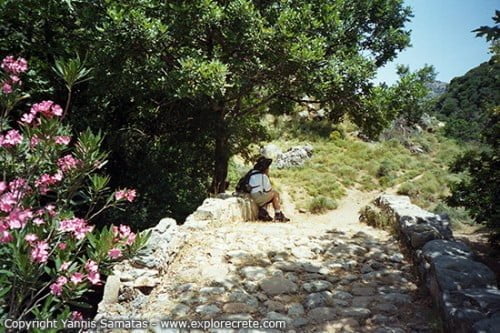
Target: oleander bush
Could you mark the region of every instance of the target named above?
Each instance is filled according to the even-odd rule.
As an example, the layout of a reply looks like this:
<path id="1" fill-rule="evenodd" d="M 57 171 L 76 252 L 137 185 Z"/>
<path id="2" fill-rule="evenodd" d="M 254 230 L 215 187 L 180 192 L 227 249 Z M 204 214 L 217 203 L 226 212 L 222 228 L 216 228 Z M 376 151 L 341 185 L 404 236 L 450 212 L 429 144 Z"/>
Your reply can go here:
<path id="1" fill-rule="evenodd" d="M 16 105 L 20 100 L 29 98 L 23 91 L 23 75 L 29 70 L 26 59 L 9 56 L 1 62 L 0 96 L 0 321 L 6 318 L 21 320 L 26 319 L 51 319 L 82 318 L 80 310 L 89 306 L 81 299 L 95 286 L 101 284 L 112 262 L 132 255 L 145 244 L 148 235 L 136 235 L 127 225 L 107 226 L 99 230 L 93 224 L 93 220 L 103 212 L 134 200 L 137 194 L 134 189 L 111 190 L 108 184 L 110 179 L 100 171 L 106 163 L 106 154 L 99 150 L 104 136 L 85 131 L 75 138 L 71 134 L 71 129 L 60 120 L 69 111 L 69 102 L 64 109 L 49 99 L 31 105 L 29 111 L 16 109 Z M 70 86 L 76 84 L 78 80 L 71 81 L 70 72 L 80 79 L 88 76 L 89 70 L 80 66 L 74 67 L 74 62 L 59 62 L 58 66 L 65 81 Z"/>

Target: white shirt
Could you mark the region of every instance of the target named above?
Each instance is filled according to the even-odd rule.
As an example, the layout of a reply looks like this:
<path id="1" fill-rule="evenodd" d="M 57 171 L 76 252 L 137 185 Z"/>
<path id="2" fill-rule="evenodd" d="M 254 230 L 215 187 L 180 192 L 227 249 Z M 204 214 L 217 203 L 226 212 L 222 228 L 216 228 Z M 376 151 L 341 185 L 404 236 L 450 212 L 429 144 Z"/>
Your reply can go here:
<path id="1" fill-rule="evenodd" d="M 249 180 L 249 184 L 252 188 L 251 193 L 264 192 L 269 192 L 272 188 L 268 176 L 262 173 L 257 173 L 250 176 Z"/>

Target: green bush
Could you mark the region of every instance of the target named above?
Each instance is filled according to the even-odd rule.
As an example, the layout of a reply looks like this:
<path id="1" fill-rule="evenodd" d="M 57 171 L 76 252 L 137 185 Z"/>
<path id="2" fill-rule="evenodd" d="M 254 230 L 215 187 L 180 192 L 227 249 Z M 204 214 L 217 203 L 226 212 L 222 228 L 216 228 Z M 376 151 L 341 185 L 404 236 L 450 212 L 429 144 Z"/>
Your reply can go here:
<path id="1" fill-rule="evenodd" d="M 326 211 L 336 209 L 338 206 L 335 200 L 331 198 L 323 196 L 319 196 L 314 198 L 309 202 L 308 209 L 309 211 L 314 214 L 318 214 L 326 212 Z"/>
<path id="2" fill-rule="evenodd" d="M 474 223 L 474 221 L 467 211 L 464 207 L 451 207 L 444 203 L 438 203 L 438 205 L 434 208 L 433 212 L 437 214 L 445 214 L 449 216 L 450 222 L 454 225 L 461 223 L 470 225 Z"/>

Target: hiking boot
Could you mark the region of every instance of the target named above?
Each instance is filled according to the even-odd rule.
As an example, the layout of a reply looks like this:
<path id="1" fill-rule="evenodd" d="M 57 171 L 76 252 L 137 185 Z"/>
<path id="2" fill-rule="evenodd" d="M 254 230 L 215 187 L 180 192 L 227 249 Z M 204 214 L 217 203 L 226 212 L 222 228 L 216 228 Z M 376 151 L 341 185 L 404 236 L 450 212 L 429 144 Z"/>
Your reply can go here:
<path id="1" fill-rule="evenodd" d="M 262 208 L 259 208 L 258 216 L 258 220 L 265 221 L 271 221 L 273 220 L 271 216 L 269 214 L 266 209 Z"/>
<path id="2" fill-rule="evenodd" d="M 276 213 L 275 216 L 274 220 L 278 222 L 288 222 L 291 220 L 285 216 L 282 212 L 278 212 L 280 213 Z"/>

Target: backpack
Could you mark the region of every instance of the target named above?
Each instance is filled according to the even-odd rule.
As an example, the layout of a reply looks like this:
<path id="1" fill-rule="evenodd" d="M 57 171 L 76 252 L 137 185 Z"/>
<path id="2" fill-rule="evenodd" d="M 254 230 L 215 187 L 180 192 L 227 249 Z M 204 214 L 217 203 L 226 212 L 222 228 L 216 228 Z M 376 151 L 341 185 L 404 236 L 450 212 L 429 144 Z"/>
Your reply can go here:
<path id="1" fill-rule="evenodd" d="M 252 186 L 250 186 L 249 181 L 251 176 L 257 174 L 262 173 L 261 171 L 252 169 L 248 172 L 239 180 L 237 185 L 236 188 L 236 192 L 241 193 L 250 193 L 252 189 Z"/>

